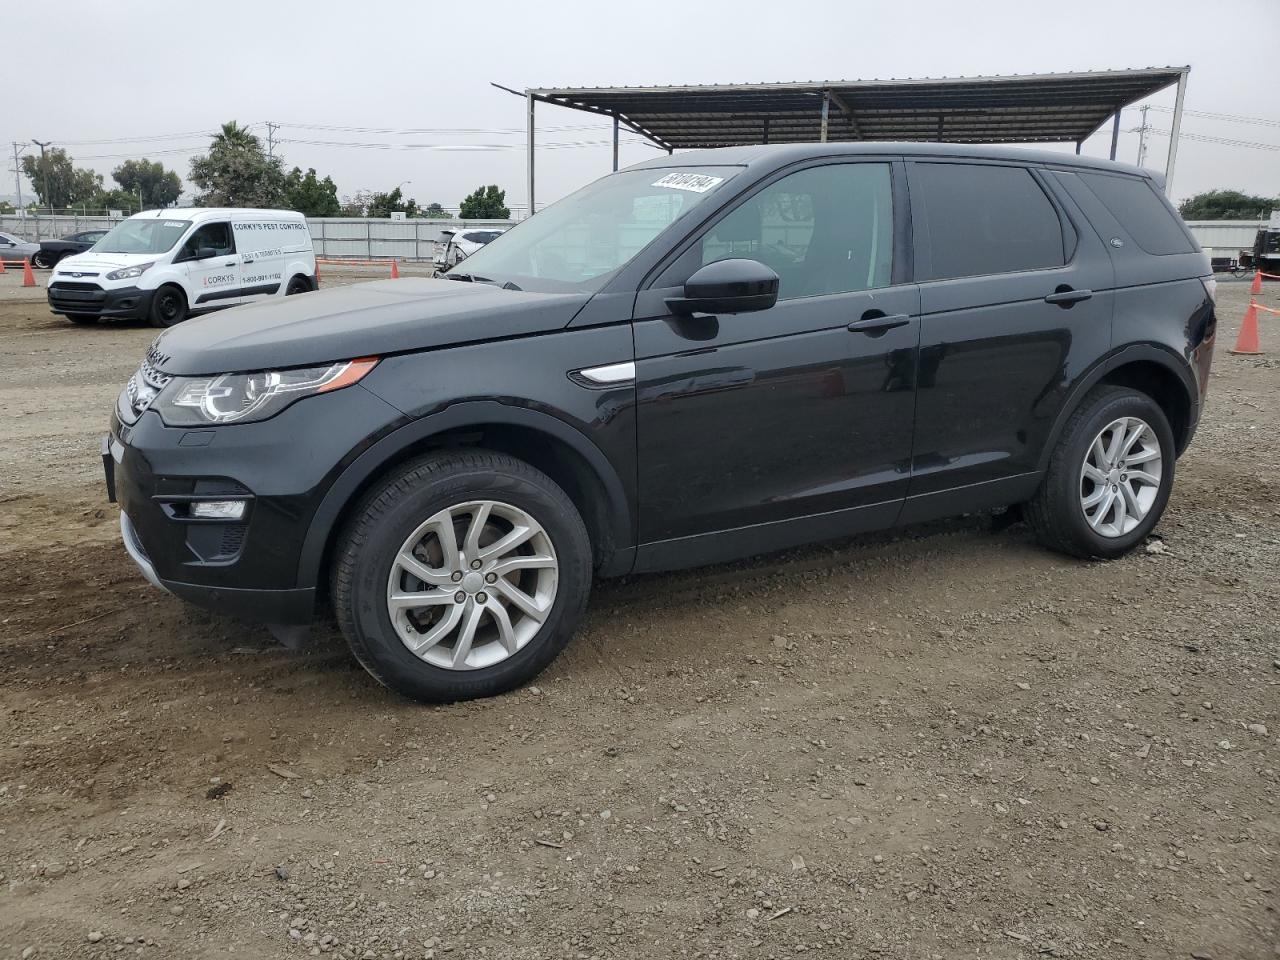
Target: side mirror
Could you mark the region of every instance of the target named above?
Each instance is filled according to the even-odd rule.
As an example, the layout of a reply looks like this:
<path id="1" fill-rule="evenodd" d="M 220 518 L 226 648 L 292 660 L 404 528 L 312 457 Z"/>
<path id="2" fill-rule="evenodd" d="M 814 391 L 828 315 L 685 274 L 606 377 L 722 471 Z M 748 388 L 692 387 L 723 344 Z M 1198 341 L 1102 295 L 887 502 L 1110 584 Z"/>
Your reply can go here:
<path id="1" fill-rule="evenodd" d="M 724 313 L 731 314 L 769 309 L 778 301 L 779 277 L 772 269 L 758 261 L 747 259 L 727 259 L 708 264 L 697 270 L 685 283 L 683 298 L 667 298 L 666 305 L 676 315 L 690 315 L 696 313 L 717 314 Z"/>

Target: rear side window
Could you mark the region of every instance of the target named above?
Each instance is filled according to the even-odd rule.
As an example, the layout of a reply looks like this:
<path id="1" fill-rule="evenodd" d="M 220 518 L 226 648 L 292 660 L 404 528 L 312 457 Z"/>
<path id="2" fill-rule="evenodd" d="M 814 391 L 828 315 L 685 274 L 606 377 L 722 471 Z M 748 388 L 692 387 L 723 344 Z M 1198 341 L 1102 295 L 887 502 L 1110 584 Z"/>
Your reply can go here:
<path id="1" fill-rule="evenodd" d="M 931 276 L 919 279 L 943 279 L 994 274 L 1060 266 L 1065 263 L 1062 224 L 1055 209 L 1028 169 L 1022 167 L 945 163 L 915 163 L 912 172 L 912 189 L 922 192 L 926 214 L 932 266 Z"/>
<path id="2" fill-rule="evenodd" d="M 1098 197 L 1142 250 L 1149 254 L 1164 255 L 1194 252 L 1194 246 L 1174 213 L 1166 204 L 1148 179 L 1089 173 L 1081 173 L 1080 177 Z"/>

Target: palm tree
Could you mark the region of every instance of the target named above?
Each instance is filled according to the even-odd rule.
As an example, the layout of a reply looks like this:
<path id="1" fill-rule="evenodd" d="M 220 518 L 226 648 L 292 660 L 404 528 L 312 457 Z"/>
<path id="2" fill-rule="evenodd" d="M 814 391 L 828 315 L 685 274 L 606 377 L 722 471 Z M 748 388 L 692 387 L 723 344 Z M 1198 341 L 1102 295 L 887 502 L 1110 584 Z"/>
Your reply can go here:
<path id="1" fill-rule="evenodd" d="M 222 124 L 220 132 L 214 135 L 211 147 L 223 146 L 228 147 L 256 147 L 259 143 L 258 138 L 246 128 L 240 126 L 235 120 Z"/>

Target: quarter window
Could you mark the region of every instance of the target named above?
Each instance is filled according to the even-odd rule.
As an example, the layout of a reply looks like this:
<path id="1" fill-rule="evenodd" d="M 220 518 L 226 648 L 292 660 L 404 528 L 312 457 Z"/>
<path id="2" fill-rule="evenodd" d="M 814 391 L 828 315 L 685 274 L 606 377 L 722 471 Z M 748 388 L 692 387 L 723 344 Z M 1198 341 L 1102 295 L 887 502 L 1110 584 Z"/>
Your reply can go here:
<path id="1" fill-rule="evenodd" d="M 1003 273 L 1060 266 L 1065 263 L 1062 224 L 1055 209 L 1028 169 L 1022 167 L 947 163 L 915 163 L 912 170 L 912 189 L 922 194 L 928 225 L 928 237 L 932 266 L 931 274 L 920 279 L 942 279 Z"/>
<path id="2" fill-rule="evenodd" d="M 710 228 L 696 249 L 699 259 L 688 267 L 733 258 L 755 259 L 769 266 L 780 276 L 779 299 L 790 299 L 856 291 L 888 286 L 891 278 L 893 235 L 892 186 L 888 163 L 829 164 L 795 172 L 759 191 Z"/>
<path id="3" fill-rule="evenodd" d="M 1149 254 L 1162 255 L 1194 252 L 1194 247 L 1174 212 L 1156 192 L 1149 180 L 1138 177 L 1083 173 L 1079 176 L 1099 198 L 1143 251 Z"/>

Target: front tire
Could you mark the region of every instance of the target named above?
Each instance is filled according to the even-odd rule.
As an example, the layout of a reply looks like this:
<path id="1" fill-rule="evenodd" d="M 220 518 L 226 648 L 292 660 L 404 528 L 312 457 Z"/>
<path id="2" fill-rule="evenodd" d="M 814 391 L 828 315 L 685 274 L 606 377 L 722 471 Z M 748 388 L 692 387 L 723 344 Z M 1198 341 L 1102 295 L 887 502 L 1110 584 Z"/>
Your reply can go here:
<path id="1" fill-rule="evenodd" d="M 592 549 L 582 518 L 568 497 L 550 478 L 522 461 L 495 452 L 469 450 L 435 454 L 413 461 L 391 474 L 359 502 L 339 539 L 332 571 L 332 592 L 335 615 L 355 657 L 381 683 L 415 700 L 438 703 L 496 695 L 525 683 L 542 671 L 567 644 L 585 609 L 592 575 Z"/>
<path id="2" fill-rule="evenodd" d="M 42 250 L 35 253 L 31 260 L 33 267 L 40 269 L 52 269 L 56 264 L 58 258 L 52 254 Z"/>
<path id="3" fill-rule="evenodd" d="M 1149 396 L 1123 386 L 1100 386 L 1089 393 L 1069 419 L 1058 442 L 1039 490 L 1023 511 L 1039 540 L 1050 548 L 1081 558 L 1112 559 L 1123 556 L 1146 538 L 1162 516 L 1172 488 L 1176 450 L 1172 430 L 1163 409 Z"/>
<path id="4" fill-rule="evenodd" d="M 182 289 L 172 285 L 166 285 L 158 289 L 153 297 L 148 318 L 151 326 L 162 328 L 170 327 L 185 320 L 187 315 L 187 301 Z"/>

